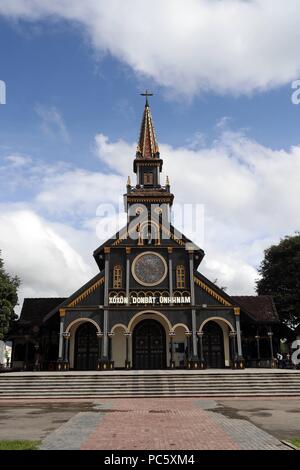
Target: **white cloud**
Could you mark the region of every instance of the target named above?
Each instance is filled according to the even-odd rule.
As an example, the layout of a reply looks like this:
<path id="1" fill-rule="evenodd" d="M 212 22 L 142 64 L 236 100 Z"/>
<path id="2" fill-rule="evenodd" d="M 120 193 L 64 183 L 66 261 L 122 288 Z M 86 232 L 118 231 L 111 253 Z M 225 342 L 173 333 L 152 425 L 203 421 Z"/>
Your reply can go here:
<path id="1" fill-rule="evenodd" d="M 95 173 L 81 169 L 74 169 L 44 178 L 42 185 L 35 201 L 40 207 L 52 214 L 66 215 L 80 217 L 89 215 L 91 217 L 95 216 L 98 205 L 105 203 L 116 204 L 121 191 L 125 192 L 125 181 L 120 176 L 111 174 Z"/>
<path id="2" fill-rule="evenodd" d="M 204 244 L 200 234 L 193 240 L 204 248 L 206 255 L 200 269 L 212 279 L 218 278 L 219 284 L 228 286 L 229 292 L 237 294 L 253 293 L 257 274 L 256 270 L 263 256 L 263 250 L 287 234 L 291 234 L 300 229 L 300 187 L 298 183 L 300 178 L 300 146 L 293 147 L 289 150 L 273 150 L 254 141 L 241 132 L 235 132 L 221 125 L 219 137 L 212 146 L 198 149 L 184 148 L 174 148 L 165 144 L 160 145 L 161 154 L 164 161 L 164 170 L 170 177 L 172 191 L 175 195 L 175 202 L 180 204 L 191 203 L 205 205 Z M 97 140 L 99 147 L 99 156 L 107 163 L 112 162 L 122 171 L 124 180 L 129 166 L 124 157 L 133 146 L 120 142 L 111 143 L 103 136 Z"/>
<path id="3" fill-rule="evenodd" d="M 16 154 L 12 155 L 11 155 L 4 157 L 4 160 L 8 162 L 14 167 L 22 167 L 31 163 L 32 161 L 32 159 L 30 157 L 22 155 Z"/>
<path id="4" fill-rule="evenodd" d="M 59 135 L 62 140 L 67 143 L 70 143 L 70 136 L 62 116 L 58 109 L 53 106 L 49 108 L 40 104 L 35 106 L 35 110 L 37 114 L 41 119 L 41 129 L 47 134 L 51 136 L 55 136 Z"/>
<path id="5" fill-rule="evenodd" d="M 192 238 L 206 251 L 206 256 L 199 269 L 212 280 L 218 279 L 218 285 L 227 286 L 230 294 L 245 294 L 254 292 L 254 282 L 257 277 L 256 269 L 263 256 L 263 250 L 281 237 L 300 229 L 300 186 L 300 145 L 286 150 L 274 150 L 261 145 L 241 132 L 235 132 L 226 127 L 220 127 L 218 137 L 211 146 L 196 148 L 176 148 L 166 144 L 160 144 L 161 155 L 164 160 L 164 172 L 170 175 L 171 189 L 175 195 L 175 202 L 181 204 L 188 203 L 203 204 L 205 208 L 204 242 L 200 234 Z M 22 293 L 38 295 L 65 295 L 78 287 L 97 271 L 91 252 L 101 243 L 97 232 L 103 232 L 103 226 L 99 226 L 99 214 L 96 209 L 100 203 L 118 204 L 119 198 L 125 191 L 126 178 L 131 169 L 136 145 L 120 140 L 112 142 L 102 133 L 96 137 L 97 153 L 106 170 L 98 173 L 77 168 L 69 168 L 62 163 L 56 166 L 45 166 L 46 171 L 41 172 L 42 162 L 31 162 L 31 173 L 36 182 L 35 192 L 29 202 L 12 206 L 3 206 L 0 218 L 0 245 L 11 272 L 20 274 L 25 280 Z M 11 180 L 22 181 L 22 170 L 28 176 L 28 167 L 18 167 L 18 171 L 9 173 Z M 110 224 L 114 219 L 114 215 L 108 214 L 103 220 Z M 76 217 L 76 224 L 68 219 L 70 215 Z M 190 226 L 185 234 L 189 236 Z"/>
<path id="6" fill-rule="evenodd" d="M 289 83 L 300 75 L 300 57 L 298 51 L 300 40 L 299 18 L 300 12 L 300 0 L 289 0 L 285 2 L 281 0 L 185 0 L 153 0 L 149 1 L 131 0 L 84 0 L 1 0 L 0 7 L 0 14 L 9 17 L 33 20 L 57 17 L 81 24 L 88 33 L 95 48 L 103 53 L 108 52 L 131 67 L 137 74 L 150 77 L 170 90 L 192 95 L 205 90 L 213 90 L 219 93 L 248 93 L 257 90 L 263 90 Z"/>
<path id="7" fill-rule="evenodd" d="M 71 243 L 67 241 L 68 235 L 65 229 L 64 238 L 59 234 L 59 230 L 52 224 L 29 209 L 2 205 L 0 216 L 0 245 L 6 269 L 12 274 L 17 275 L 21 278 L 20 298 L 21 302 L 24 296 L 35 297 L 68 296 L 86 282 L 96 272 L 84 260 L 80 254 L 73 248 Z M 74 237 L 74 230 L 72 236 Z"/>

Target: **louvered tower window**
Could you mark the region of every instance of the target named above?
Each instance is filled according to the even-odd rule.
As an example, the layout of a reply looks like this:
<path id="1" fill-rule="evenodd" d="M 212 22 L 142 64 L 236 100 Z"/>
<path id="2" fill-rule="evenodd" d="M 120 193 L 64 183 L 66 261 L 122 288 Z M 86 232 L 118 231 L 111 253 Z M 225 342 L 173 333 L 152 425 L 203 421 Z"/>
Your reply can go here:
<path id="1" fill-rule="evenodd" d="M 144 185 L 153 185 L 153 173 L 145 173 L 144 176 Z"/>
<path id="2" fill-rule="evenodd" d="M 178 265 L 176 268 L 176 287 L 180 289 L 185 288 L 185 269 L 183 265 Z"/>
<path id="3" fill-rule="evenodd" d="M 115 265 L 113 271 L 113 288 L 121 288 L 122 286 L 122 269 L 120 265 Z"/>

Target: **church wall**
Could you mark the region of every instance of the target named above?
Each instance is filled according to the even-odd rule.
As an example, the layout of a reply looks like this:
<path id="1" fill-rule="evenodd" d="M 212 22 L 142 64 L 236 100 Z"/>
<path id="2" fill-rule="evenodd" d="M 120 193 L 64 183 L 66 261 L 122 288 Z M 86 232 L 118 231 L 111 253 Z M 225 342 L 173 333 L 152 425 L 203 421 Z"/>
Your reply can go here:
<path id="1" fill-rule="evenodd" d="M 166 310 L 158 308 L 152 307 L 150 304 L 148 307 L 144 306 L 141 306 L 140 310 L 110 310 L 108 316 L 109 319 L 108 322 L 109 331 L 111 331 L 114 325 L 119 323 L 123 324 L 127 327 L 130 321 L 137 313 L 145 311 L 145 312 L 149 311 L 153 312 L 157 311 L 164 315 L 168 319 L 172 326 L 176 325 L 177 323 L 181 323 L 186 324 L 188 329 L 192 329 L 191 320 L 191 310 Z M 152 313 L 152 319 L 157 319 L 158 316 Z M 140 319 L 144 318 L 144 315 L 140 318 Z"/>
<path id="2" fill-rule="evenodd" d="M 217 317 L 222 318 L 226 320 L 231 324 L 233 329 L 235 330 L 235 320 L 233 312 L 230 310 L 223 310 L 217 309 L 213 310 L 212 309 L 205 311 L 206 310 L 197 311 L 196 314 L 196 325 L 197 331 L 199 331 L 201 326 L 205 320 L 206 320 L 213 317 Z"/>
<path id="3" fill-rule="evenodd" d="M 103 330 L 103 311 L 68 311 L 65 317 L 64 322 L 64 330 L 66 330 L 70 325 L 70 324 L 76 320 L 83 319 L 87 318 L 88 319 L 94 320 L 99 326 L 102 332 Z"/>
<path id="4" fill-rule="evenodd" d="M 210 306 L 218 305 L 223 306 L 223 304 L 206 292 L 200 287 L 195 284 L 195 296 L 196 304 L 199 305 L 206 304 Z"/>

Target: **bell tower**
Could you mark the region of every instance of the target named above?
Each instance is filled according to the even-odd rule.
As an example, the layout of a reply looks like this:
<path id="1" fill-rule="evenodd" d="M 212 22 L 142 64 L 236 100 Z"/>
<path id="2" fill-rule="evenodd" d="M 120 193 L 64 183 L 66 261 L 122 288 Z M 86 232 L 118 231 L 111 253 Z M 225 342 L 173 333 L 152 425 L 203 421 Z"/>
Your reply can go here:
<path id="1" fill-rule="evenodd" d="M 159 147 L 157 141 L 148 99 L 149 96 L 153 96 L 153 94 L 147 92 L 140 94 L 146 97 L 146 101 L 142 119 L 139 138 L 135 158 L 133 164 L 133 170 L 136 175 L 136 186 L 131 186 L 130 177 L 127 182 L 127 191 L 124 197 L 126 211 L 128 214 L 130 206 L 141 204 L 147 207 L 148 213 L 150 213 L 152 205 L 163 205 L 168 207 L 168 212 L 172 205 L 174 196 L 170 191 L 170 186 L 168 176 L 164 187 L 161 183 L 161 176 L 163 161 L 160 157 Z M 130 218 L 134 214 L 130 214 Z"/>

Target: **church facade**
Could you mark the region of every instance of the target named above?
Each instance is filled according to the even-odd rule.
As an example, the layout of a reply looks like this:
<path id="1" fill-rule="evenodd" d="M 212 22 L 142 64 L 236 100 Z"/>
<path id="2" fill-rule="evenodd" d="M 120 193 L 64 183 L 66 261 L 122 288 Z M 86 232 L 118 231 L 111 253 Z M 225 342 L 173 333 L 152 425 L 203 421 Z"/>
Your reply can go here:
<path id="1" fill-rule="evenodd" d="M 174 197 L 167 177 L 165 185 L 161 184 L 162 163 L 147 96 L 138 144 L 133 166 L 137 182 L 133 185 L 128 177 L 124 201 L 127 218 L 126 226 L 94 251 L 93 255 L 99 269 L 97 275 L 68 298 L 50 299 L 25 299 L 20 318 L 14 325 L 9 336 L 13 341 L 13 365 L 22 369 L 61 370 L 159 369 L 172 368 L 202 369 L 207 367 L 214 368 L 240 368 L 258 366 L 273 366 L 278 345 L 276 331 L 279 321 L 272 298 L 268 296 L 230 296 L 201 273 L 201 263 L 205 252 L 171 224 L 171 211 Z"/>

